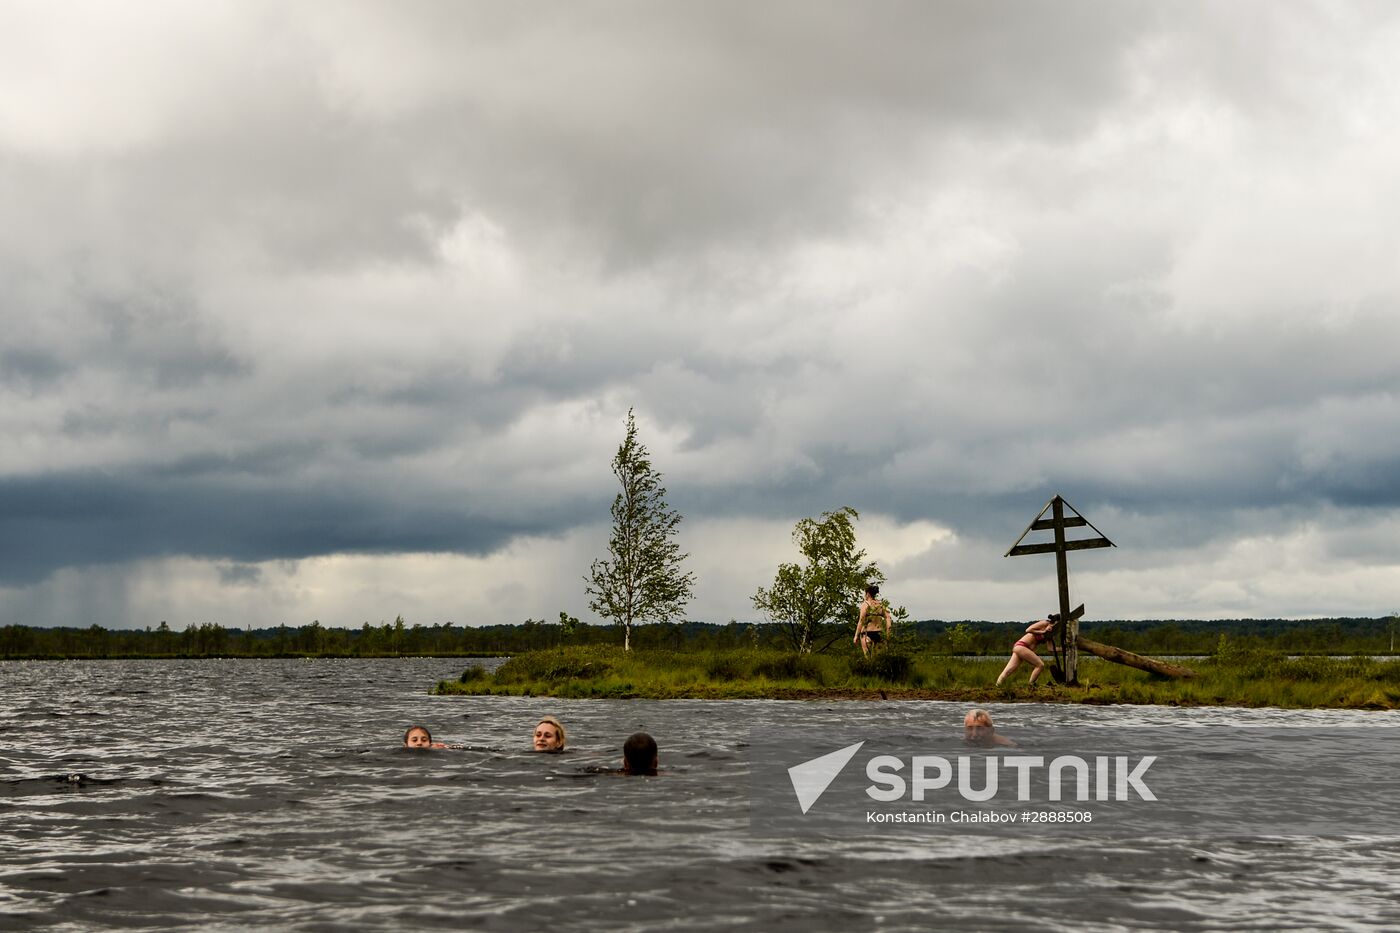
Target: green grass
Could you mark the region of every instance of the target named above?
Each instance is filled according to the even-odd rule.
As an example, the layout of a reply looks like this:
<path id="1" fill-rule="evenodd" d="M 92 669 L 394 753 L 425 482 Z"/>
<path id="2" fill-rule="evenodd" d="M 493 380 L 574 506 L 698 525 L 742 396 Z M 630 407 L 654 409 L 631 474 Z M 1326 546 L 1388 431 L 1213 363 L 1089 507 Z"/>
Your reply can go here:
<path id="1" fill-rule="evenodd" d="M 460 680 L 438 682 L 434 694 L 545 696 L 568 698 L 608 698 L 939 699 L 979 702 L 1026 700 L 1099 704 L 1126 703 L 1186 706 L 1213 705 L 1252 707 L 1393 709 L 1400 707 L 1400 660 L 1312 658 L 1289 659 L 1277 653 L 1233 650 L 1224 645 L 1214 657 L 1190 662 L 1198 677 L 1180 680 L 1163 678 L 1094 658 L 1081 659 L 1078 687 L 1053 685 L 1047 671 L 1034 689 L 1024 685 L 1029 672 L 1024 666 L 1001 689 L 993 684 L 1004 659 L 979 660 L 920 653 L 882 652 L 867 660 L 854 653 L 799 655 L 767 650 L 686 651 L 638 650 L 626 653 L 615 647 L 569 647 L 529 652 L 512 657 L 492 675 L 477 667 L 468 668 Z"/>

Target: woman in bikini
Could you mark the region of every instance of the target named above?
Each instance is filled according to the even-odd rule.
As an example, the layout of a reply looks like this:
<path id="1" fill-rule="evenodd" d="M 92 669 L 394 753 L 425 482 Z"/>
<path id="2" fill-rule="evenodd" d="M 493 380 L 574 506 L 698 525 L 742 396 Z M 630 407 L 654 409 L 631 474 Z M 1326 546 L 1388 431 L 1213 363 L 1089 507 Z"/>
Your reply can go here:
<path id="1" fill-rule="evenodd" d="M 1050 639 L 1050 633 L 1058 622 L 1059 614 L 1051 614 L 1048 618 L 1031 623 L 1027 628 L 1025 633 L 1013 646 L 1011 657 L 996 681 L 998 686 L 1019 667 L 1023 661 L 1034 666 L 1028 681 L 1028 685 L 1034 685 L 1037 678 L 1046 667 L 1036 651 L 1036 646 Z"/>
<path id="2" fill-rule="evenodd" d="M 888 606 L 878 598 L 879 587 L 873 584 L 866 587 L 864 598 L 861 604 L 856 634 L 852 642 L 860 644 L 864 656 L 868 657 L 873 649 L 889 637 L 891 626 L 891 618 Z"/>

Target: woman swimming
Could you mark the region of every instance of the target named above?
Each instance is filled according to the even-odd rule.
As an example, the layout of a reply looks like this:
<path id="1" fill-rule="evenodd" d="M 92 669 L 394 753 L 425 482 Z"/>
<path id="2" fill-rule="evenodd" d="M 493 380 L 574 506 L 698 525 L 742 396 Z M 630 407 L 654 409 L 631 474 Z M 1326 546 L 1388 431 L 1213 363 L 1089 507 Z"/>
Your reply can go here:
<path id="1" fill-rule="evenodd" d="M 434 747 L 430 732 L 426 727 L 416 725 L 408 728 L 404 736 L 404 748 L 427 749 Z"/>
<path id="2" fill-rule="evenodd" d="M 888 638 L 892 622 L 888 606 L 878 598 L 879 586 L 873 584 L 866 587 L 860 609 L 856 632 L 853 642 L 860 645 L 864 656 L 868 657 L 872 649 Z"/>
<path id="3" fill-rule="evenodd" d="M 1013 646 L 1011 658 L 995 682 L 999 685 L 1018 668 L 1023 661 L 1035 666 L 1028 680 L 1028 685 L 1034 685 L 1038 676 L 1045 669 L 1045 665 L 1035 650 L 1038 645 L 1049 640 L 1051 632 L 1059 621 L 1059 614 L 1051 614 L 1048 618 L 1031 623 L 1027 628 L 1025 633 Z"/>
<path id="4" fill-rule="evenodd" d="M 533 733 L 533 749 L 538 752 L 556 752 L 563 751 L 566 741 L 566 735 L 563 725 L 556 717 L 546 716 L 540 719 Z"/>

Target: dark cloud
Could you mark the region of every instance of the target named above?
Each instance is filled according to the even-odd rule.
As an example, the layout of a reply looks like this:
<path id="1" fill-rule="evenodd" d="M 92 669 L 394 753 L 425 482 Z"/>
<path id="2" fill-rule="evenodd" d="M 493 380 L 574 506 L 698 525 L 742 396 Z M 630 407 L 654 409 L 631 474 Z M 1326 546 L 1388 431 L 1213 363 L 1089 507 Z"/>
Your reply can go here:
<path id="1" fill-rule="evenodd" d="M 255 565 L 233 563 L 222 565 L 218 568 L 219 578 L 222 583 L 229 585 L 256 586 L 262 581 L 263 575 L 261 568 Z"/>
<path id="2" fill-rule="evenodd" d="M 527 515 L 501 505 L 490 496 L 449 501 L 388 481 L 373 493 L 346 488 L 344 484 L 328 488 L 309 483 L 259 487 L 206 477 L 180 480 L 147 475 L 80 474 L 0 481 L 0 514 L 4 514 L 7 531 L 0 546 L 0 580 L 12 585 L 38 582 L 58 568 L 130 562 L 155 557 L 188 556 L 235 562 L 254 562 L 342 553 L 447 552 L 487 554 L 518 535 L 548 533 L 559 523 L 577 522 L 580 515 Z"/>
<path id="3" fill-rule="evenodd" d="M 43 350 L 31 350 L 15 348 L 8 348 L 0 352 L 0 380 L 6 384 L 30 393 L 50 387 L 62 376 L 67 369 L 63 362 L 54 355 Z"/>
<path id="4" fill-rule="evenodd" d="M 714 248 L 754 248 L 849 225 L 867 197 L 900 197 L 897 181 L 916 166 L 936 162 L 938 146 L 970 136 L 1063 138 L 1083 132 L 1128 90 L 1127 60 L 1150 9 L 1129 4 L 1067 9 L 1025 5 L 1013 15 L 977 4 L 887 3 L 864 7 L 803 3 L 758 9 L 744 4 L 632 9 L 584 7 L 562 14 L 569 27 L 532 29 L 535 12 L 494 10 L 483 20 L 481 8 L 450 11 L 451 24 L 434 23 L 435 31 L 458 38 L 482 65 L 463 74 L 461 96 L 430 115 L 462 157 L 463 178 L 487 180 L 468 189 L 466 199 L 533 231 L 560 223 L 585 232 L 613 268 Z"/>
<path id="5" fill-rule="evenodd" d="M 125 35 L 143 53 L 123 69 L 99 43 L 60 70 L 32 68 L 21 104 L 1 91 L 0 174 L 3 342 L 0 346 L 0 575 L 18 585 L 51 578 L 55 571 L 187 555 L 216 562 L 224 585 L 251 585 L 261 562 L 340 554 L 498 554 L 521 535 L 559 535 L 604 520 L 614 481 L 606 466 L 632 406 L 675 503 L 690 519 L 789 522 L 839 507 L 948 528 L 956 536 L 903 564 L 960 581 L 1025 581 L 1040 571 L 999 557 L 1048 497 L 1061 492 L 1120 544 L 1119 566 L 1143 573 L 1187 565 L 1194 549 L 1302 532 L 1324 512 L 1342 524 L 1330 555 L 1351 561 L 1400 508 L 1400 287 L 1397 283 L 1391 82 L 1397 15 L 1391 9 L 1182 4 L 1167 18 L 1155 4 L 725 3 L 706 4 L 425 5 L 406 11 L 367 2 L 173 14 L 159 32 Z M 79 93 L 98 77 L 122 107 L 98 109 Z"/>

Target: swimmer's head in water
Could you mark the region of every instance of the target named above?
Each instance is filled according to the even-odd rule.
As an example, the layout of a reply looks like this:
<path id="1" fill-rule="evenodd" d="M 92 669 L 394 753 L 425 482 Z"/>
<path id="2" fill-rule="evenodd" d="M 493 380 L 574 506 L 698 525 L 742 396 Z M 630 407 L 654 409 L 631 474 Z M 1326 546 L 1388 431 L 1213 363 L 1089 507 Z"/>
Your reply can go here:
<path id="1" fill-rule="evenodd" d="M 564 728 L 559 720 L 551 716 L 547 716 L 540 719 L 533 733 L 533 747 L 535 751 L 560 751 L 565 748 L 566 736 Z"/>
<path id="2" fill-rule="evenodd" d="M 637 732 L 627 739 L 623 747 L 623 773 L 631 775 L 656 775 L 658 761 L 658 747 L 654 739 L 646 732 Z"/>
<path id="3" fill-rule="evenodd" d="M 964 724 L 965 733 L 964 738 L 968 741 L 981 741 L 989 738 L 996 732 L 990 713 L 984 709 L 974 708 L 965 715 Z"/>
<path id="4" fill-rule="evenodd" d="M 410 748 L 430 748 L 432 744 L 432 738 L 427 728 L 420 726 L 411 726 L 406 732 L 404 738 L 404 746 Z"/>

